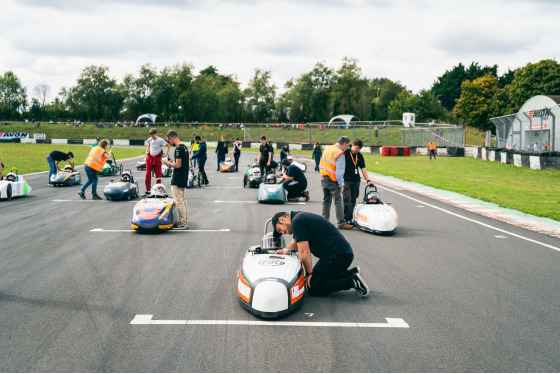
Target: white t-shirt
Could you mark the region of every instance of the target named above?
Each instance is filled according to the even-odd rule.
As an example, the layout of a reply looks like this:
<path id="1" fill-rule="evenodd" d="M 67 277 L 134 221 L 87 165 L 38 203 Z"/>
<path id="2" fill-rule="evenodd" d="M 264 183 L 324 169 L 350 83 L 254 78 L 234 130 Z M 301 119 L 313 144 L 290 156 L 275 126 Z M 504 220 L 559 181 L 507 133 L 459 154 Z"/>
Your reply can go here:
<path id="1" fill-rule="evenodd" d="M 150 137 L 147 141 L 150 146 L 150 153 L 153 157 L 161 153 L 163 149 L 163 147 L 167 145 L 167 142 L 163 139 L 158 137 L 157 136 L 155 140 Z"/>

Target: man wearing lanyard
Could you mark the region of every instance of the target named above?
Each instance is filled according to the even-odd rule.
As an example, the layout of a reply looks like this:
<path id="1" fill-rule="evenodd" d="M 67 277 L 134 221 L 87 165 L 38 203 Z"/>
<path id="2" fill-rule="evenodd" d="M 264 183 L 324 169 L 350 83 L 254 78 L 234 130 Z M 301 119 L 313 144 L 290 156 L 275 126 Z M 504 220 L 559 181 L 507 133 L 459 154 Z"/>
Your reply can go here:
<path id="1" fill-rule="evenodd" d="M 369 186 L 375 186 L 371 180 L 370 182 L 365 165 L 365 161 L 363 155 L 359 152 L 363 146 L 363 142 L 361 138 L 356 138 L 352 146 L 345 151 L 345 158 L 346 164 L 344 178 L 344 188 L 343 192 L 344 208 L 344 218 L 348 224 L 352 224 L 352 217 L 355 204 L 360 191 L 360 177 L 358 169 L 361 169 L 362 174 Z"/>

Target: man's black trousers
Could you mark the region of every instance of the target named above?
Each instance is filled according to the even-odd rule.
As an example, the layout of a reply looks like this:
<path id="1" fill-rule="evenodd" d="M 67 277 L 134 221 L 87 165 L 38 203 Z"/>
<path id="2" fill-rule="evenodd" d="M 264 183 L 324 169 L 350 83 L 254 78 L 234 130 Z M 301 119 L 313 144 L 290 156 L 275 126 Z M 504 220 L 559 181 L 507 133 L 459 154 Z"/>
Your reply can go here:
<path id="1" fill-rule="evenodd" d="M 313 274 L 311 278 L 310 287 L 308 291 L 310 295 L 319 296 L 343 290 L 348 290 L 354 287 L 353 273 L 347 270 L 352 262 L 354 257 L 353 254 L 345 254 L 326 259 L 320 259 L 315 265 L 313 269 Z"/>

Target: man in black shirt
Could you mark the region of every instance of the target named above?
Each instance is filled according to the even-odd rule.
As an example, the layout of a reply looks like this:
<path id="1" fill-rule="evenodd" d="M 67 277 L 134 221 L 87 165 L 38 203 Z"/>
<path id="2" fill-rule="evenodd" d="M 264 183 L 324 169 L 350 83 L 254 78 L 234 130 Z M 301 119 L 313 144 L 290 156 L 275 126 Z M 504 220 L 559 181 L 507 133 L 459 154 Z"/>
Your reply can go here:
<path id="1" fill-rule="evenodd" d="M 282 162 L 282 177 L 279 182 L 280 184 L 284 181 L 283 185 L 288 194 L 286 198 L 290 201 L 299 201 L 299 197 L 304 197 L 307 202 L 309 199 L 309 193 L 306 189 L 307 185 L 307 180 L 302 170 L 297 166 L 292 164 L 291 160 L 285 158 Z"/>
<path id="2" fill-rule="evenodd" d="M 162 160 L 163 164 L 173 167 L 173 173 L 171 179 L 171 185 L 172 195 L 177 207 L 179 214 L 179 219 L 175 229 L 181 229 L 183 230 L 188 228 L 188 213 L 187 202 L 185 198 L 185 189 L 187 186 L 189 162 L 189 154 L 188 149 L 179 139 L 176 130 L 170 130 L 167 134 L 168 143 L 175 147 L 175 153 L 174 151 L 175 163 L 167 160 Z"/>
<path id="3" fill-rule="evenodd" d="M 263 135 L 261 138 L 261 145 L 259 151 L 259 165 L 261 174 L 264 180 L 269 173 L 270 173 L 270 169 L 272 157 L 272 148 L 266 141 L 266 136 Z"/>
<path id="4" fill-rule="evenodd" d="M 361 138 L 356 138 L 352 146 L 345 151 L 345 158 L 346 164 L 345 168 L 343 197 L 344 205 L 344 218 L 348 224 L 352 224 L 353 209 L 360 191 L 360 180 L 359 169 L 360 169 L 364 178 L 367 182 L 369 186 L 375 186 L 373 182 L 369 180 L 365 164 L 364 156 L 359 152 L 363 146 L 363 142 Z"/>
<path id="5" fill-rule="evenodd" d="M 51 184 L 51 176 L 57 174 L 60 169 L 58 165 L 60 161 L 67 161 L 71 166 L 74 170 L 74 165 L 71 160 L 74 156 L 72 152 L 65 153 L 60 151 L 55 151 L 50 152 L 46 157 L 49 166 L 48 183 Z"/>
<path id="6" fill-rule="evenodd" d="M 272 225 L 274 229 L 274 235 L 293 234 L 293 241 L 285 248 L 274 253 L 286 255 L 291 251 L 297 250 L 306 272 L 305 287 L 311 295 L 322 295 L 343 290 L 356 289 L 365 297 L 370 290 L 359 273 L 359 267 L 348 269 L 354 258 L 353 251 L 349 243 L 336 227 L 322 216 L 313 213 L 292 211 L 291 213 L 279 212 L 272 219 Z M 312 254 L 320 260 L 312 267 Z"/>
<path id="7" fill-rule="evenodd" d="M 218 142 L 215 153 L 216 153 L 217 157 L 217 171 L 220 171 L 220 163 L 224 162 L 225 160 L 226 155 L 228 152 L 228 146 L 226 141 L 225 140 L 225 136 L 221 136 L 221 141 Z"/>

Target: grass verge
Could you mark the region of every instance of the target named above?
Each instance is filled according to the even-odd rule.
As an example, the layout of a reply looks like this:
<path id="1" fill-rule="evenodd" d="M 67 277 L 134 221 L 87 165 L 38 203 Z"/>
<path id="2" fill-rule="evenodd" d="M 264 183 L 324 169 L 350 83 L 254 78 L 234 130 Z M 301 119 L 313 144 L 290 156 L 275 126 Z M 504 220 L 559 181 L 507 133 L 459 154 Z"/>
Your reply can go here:
<path id="1" fill-rule="evenodd" d="M 74 155 L 73 162 L 77 165 L 83 164 L 92 146 L 59 144 L 32 144 L 10 143 L 0 143 L 0 156 L 5 167 L 3 174 L 6 175 L 12 167 L 16 167 L 19 174 L 23 174 L 48 170 L 48 165 L 45 156 L 54 150 L 65 152 L 71 151 Z M 113 152 L 117 162 L 122 159 L 143 155 L 146 149 L 119 147 L 113 147 Z M 63 168 L 66 163 L 60 163 L 58 167 Z"/>

